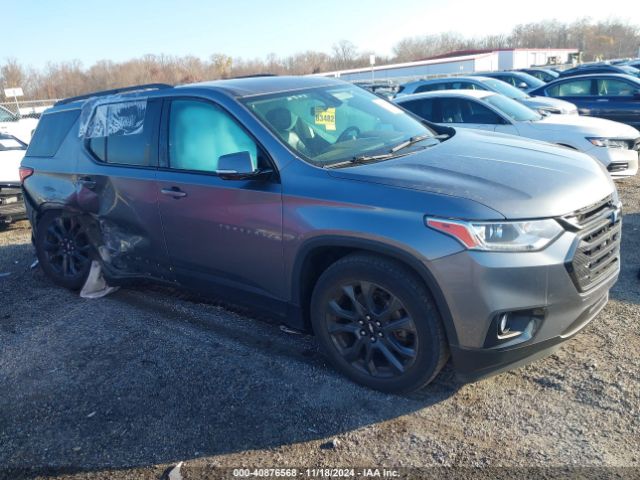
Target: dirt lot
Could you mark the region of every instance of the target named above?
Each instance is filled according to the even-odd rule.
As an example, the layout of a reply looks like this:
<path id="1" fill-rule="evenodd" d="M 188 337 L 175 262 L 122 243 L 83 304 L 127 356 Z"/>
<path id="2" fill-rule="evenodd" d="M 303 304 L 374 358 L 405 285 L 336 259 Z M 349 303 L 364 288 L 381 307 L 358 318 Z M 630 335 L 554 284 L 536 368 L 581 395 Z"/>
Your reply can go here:
<path id="1" fill-rule="evenodd" d="M 0 307 L 0 477 L 15 478 L 53 474 L 76 478 L 159 478 L 182 460 L 182 478 L 215 477 L 216 467 L 348 467 L 506 466 L 563 468 L 549 472 L 565 472 L 572 466 L 625 467 L 615 471 L 625 477 L 640 476 L 640 279 L 640 178 L 618 184 L 625 206 L 622 274 L 608 305 L 594 322 L 553 356 L 526 367 L 473 384 L 460 384 L 448 365 L 435 383 L 421 393 L 403 397 L 382 394 L 354 385 L 330 369 L 317 352 L 312 338 L 283 333 L 278 326 L 175 292 L 158 288 L 124 289 L 102 300 L 82 300 L 78 295 L 53 286 L 38 269 L 29 269 L 34 257 L 25 221 L 0 234 L 0 275 Z M 615 470 L 592 469 L 597 475 L 612 474 Z"/>

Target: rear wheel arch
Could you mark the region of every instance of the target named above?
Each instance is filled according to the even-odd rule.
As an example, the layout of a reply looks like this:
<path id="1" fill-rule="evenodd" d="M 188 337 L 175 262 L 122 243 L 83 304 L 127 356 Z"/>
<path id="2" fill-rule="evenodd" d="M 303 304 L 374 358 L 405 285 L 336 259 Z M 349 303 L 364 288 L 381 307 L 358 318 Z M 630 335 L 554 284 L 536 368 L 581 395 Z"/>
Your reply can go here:
<path id="1" fill-rule="evenodd" d="M 425 286 L 431 295 L 440 314 L 445 330 L 448 343 L 452 345 L 458 345 L 457 336 L 449 307 L 442 291 L 429 268 L 409 253 L 397 247 L 373 240 L 336 236 L 328 236 L 310 240 L 301 247 L 292 270 L 292 301 L 300 307 L 304 327 L 311 332 L 310 309 L 311 297 L 316 283 L 323 272 L 337 261 L 350 254 L 357 253 L 371 254 L 394 260 L 415 275 Z"/>

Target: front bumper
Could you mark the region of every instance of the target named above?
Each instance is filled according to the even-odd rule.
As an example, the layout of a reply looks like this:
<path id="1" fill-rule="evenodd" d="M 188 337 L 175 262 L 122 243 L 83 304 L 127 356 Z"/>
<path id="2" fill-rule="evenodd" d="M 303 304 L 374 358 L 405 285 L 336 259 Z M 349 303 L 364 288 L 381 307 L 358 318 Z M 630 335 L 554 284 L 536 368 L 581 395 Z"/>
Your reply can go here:
<path id="1" fill-rule="evenodd" d="M 593 147 L 584 153 L 586 153 L 602 163 L 607 169 L 612 177 L 626 177 L 635 175 L 638 170 L 639 152 L 635 150 L 620 149 L 616 148 Z"/>
<path id="2" fill-rule="evenodd" d="M 579 292 L 567 268 L 579 240 L 577 233 L 567 231 L 546 249 L 540 252 L 510 253 L 464 251 L 432 262 L 431 270 L 442 291 L 449 308 L 456 335 L 455 339 L 449 339 L 453 363 L 458 374 L 466 380 L 474 380 L 512 368 L 552 353 L 561 343 L 574 335 L 588 324 L 607 303 L 609 291 L 618 278 L 619 266 L 604 278 L 584 292 Z M 505 313 L 524 320 L 530 326 L 522 335 L 504 340 L 499 338 L 497 329 L 498 319 Z"/>

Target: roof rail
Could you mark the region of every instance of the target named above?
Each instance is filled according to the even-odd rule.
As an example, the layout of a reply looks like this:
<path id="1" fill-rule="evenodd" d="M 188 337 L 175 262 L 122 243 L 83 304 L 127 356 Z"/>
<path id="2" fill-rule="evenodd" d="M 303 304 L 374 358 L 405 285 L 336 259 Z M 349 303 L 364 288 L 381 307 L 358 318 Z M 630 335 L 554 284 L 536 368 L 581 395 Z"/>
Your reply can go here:
<path id="1" fill-rule="evenodd" d="M 278 74 L 270 73 L 255 73 L 257 74 L 253 74 L 236 76 L 228 78 L 229 79 L 239 79 L 252 78 L 269 77 L 273 77 L 278 76 Z"/>
<path id="2" fill-rule="evenodd" d="M 96 92 L 64 99 L 57 102 L 53 105 L 56 106 L 63 105 L 77 101 L 97 97 L 129 92 L 148 90 L 156 90 L 169 88 L 173 88 L 172 85 L 160 83 L 150 83 L 152 84 L 147 84 L 125 87 L 115 89 Z"/>

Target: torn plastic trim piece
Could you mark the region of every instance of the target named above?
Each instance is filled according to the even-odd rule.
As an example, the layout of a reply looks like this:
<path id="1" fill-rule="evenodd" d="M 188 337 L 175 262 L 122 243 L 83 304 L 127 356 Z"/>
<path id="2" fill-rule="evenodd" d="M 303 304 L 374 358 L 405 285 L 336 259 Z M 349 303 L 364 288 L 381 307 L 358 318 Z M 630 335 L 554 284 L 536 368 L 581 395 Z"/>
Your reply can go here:
<path id="1" fill-rule="evenodd" d="M 148 84 L 144 84 L 102 91 L 94 92 L 88 94 L 71 97 L 56 102 L 54 106 L 58 106 L 96 97 L 106 96 L 120 94 L 128 92 L 133 92 L 147 90 L 157 90 L 171 88 L 175 88 L 171 85 L 162 83 L 152 83 Z"/>
<path id="2" fill-rule="evenodd" d="M 80 293 L 80 297 L 87 299 L 95 299 L 103 297 L 118 290 L 120 287 L 113 287 L 108 285 L 103 275 L 100 262 L 93 259 L 87 279 Z"/>
<path id="3" fill-rule="evenodd" d="M 132 135 L 141 134 L 143 130 L 147 104 L 147 99 L 94 99 L 83 106 L 80 117 L 78 136 L 86 138 L 94 138 L 119 135 Z"/>

